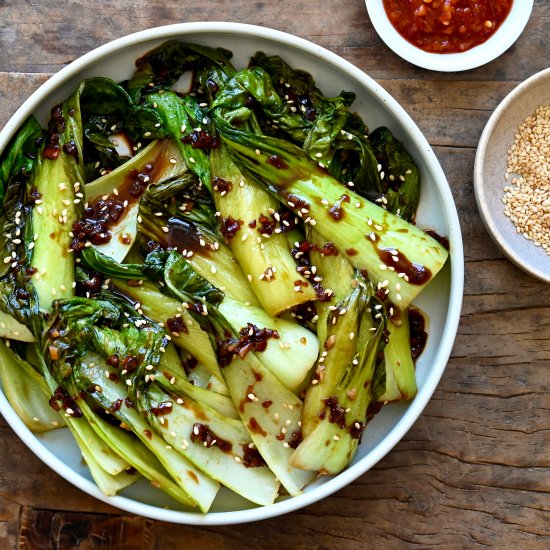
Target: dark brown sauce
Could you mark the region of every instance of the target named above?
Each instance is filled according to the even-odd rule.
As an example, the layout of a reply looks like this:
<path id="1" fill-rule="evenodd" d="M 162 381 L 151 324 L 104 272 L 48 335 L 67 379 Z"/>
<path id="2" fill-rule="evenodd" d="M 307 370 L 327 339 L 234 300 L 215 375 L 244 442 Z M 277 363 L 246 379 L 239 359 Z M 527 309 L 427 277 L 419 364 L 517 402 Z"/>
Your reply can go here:
<path id="1" fill-rule="evenodd" d="M 425 233 L 441 244 L 448 252 L 450 249 L 450 244 L 448 238 L 440 235 L 436 232 L 432 230 L 425 230 Z"/>
<path id="2" fill-rule="evenodd" d="M 255 447 L 250 448 L 249 444 L 242 444 L 241 446 L 243 450 L 242 464 L 247 468 L 262 467 L 266 465 L 266 464 L 263 458 Z"/>
<path id="3" fill-rule="evenodd" d="M 196 483 L 199 484 L 199 480 L 197 476 L 193 471 L 187 470 L 187 473 L 190 478 Z"/>
<path id="4" fill-rule="evenodd" d="M 427 340 L 426 323 L 424 316 L 420 310 L 413 308 L 408 310 L 410 336 L 411 354 L 414 362 L 419 357 L 425 348 Z"/>
<path id="5" fill-rule="evenodd" d="M 169 161 L 167 157 L 168 145 L 168 140 L 157 156 L 155 163 L 146 163 L 139 169 L 130 169 L 122 183 L 117 189 L 117 194 L 112 193 L 97 197 L 89 203 L 84 212 L 83 218 L 74 222 L 72 229 L 74 236 L 71 245 L 71 249 L 78 251 L 82 249 L 88 241 L 95 245 L 107 244 L 112 238 L 110 228 L 120 223 L 127 213 L 131 206 L 137 203 L 149 185 L 158 180 L 161 174 L 165 171 Z"/>
<path id="6" fill-rule="evenodd" d="M 151 411 L 154 415 L 159 416 L 163 416 L 171 413 L 173 409 L 173 405 L 172 402 L 160 402 L 157 407 L 151 407 Z"/>
<path id="7" fill-rule="evenodd" d="M 266 162 L 271 165 L 277 168 L 278 169 L 284 169 L 288 168 L 288 164 L 282 159 L 276 155 L 272 155 L 266 159 Z"/>
<path id="8" fill-rule="evenodd" d="M 263 436 L 267 435 L 267 433 L 260 425 L 257 420 L 253 417 L 252 416 L 249 420 L 248 425 L 251 432 Z"/>
<path id="9" fill-rule="evenodd" d="M 396 272 L 405 274 L 408 278 L 408 283 L 415 285 L 424 285 L 431 279 L 432 275 L 431 270 L 423 265 L 412 262 L 402 253 L 395 249 L 382 249 L 375 247 L 376 250 L 379 257 L 384 264 L 395 267 Z M 398 261 L 394 261 L 396 257 Z"/>
<path id="10" fill-rule="evenodd" d="M 337 221 L 341 220 L 344 216 L 345 212 L 344 211 L 339 204 L 334 204 L 328 211 L 329 215 L 335 220 Z"/>
<path id="11" fill-rule="evenodd" d="M 253 392 L 255 384 L 250 384 L 247 388 L 245 395 L 240 401 L 239 404 L 239 411 L 244 414 L 244 408 L 246 404 L 252 402 L 253 400 L 248 396 L 254 393 Z"/>
<path id="12" fill-rule="evenodd" d="M 254 377 L 257 383 L 263 380 L 263 378 L 262 374 L 254 370 L 252 370 Z"/>
<path id="13" fill-rule="evenodd" d="M 191 441 L 196 443 L 199 442 L 208 448 L 215 446 L 219 448 L 222 452 L 229 453 L 232 449 L 232 444 L 229 442 L 219 437 L 212 431 L 210 429 L 208 425 L 199 423 L 194 423 L 190 436 Z"/>
<path id="14" fill-rule="evenodd" d="M 209 247 L 205 246 L 201 246 L 200 242 L 202 237 L 194 224 L 180 219 L 176 217 L 168 218 L 166 226 L 169 230 L 165 234 L 164 241 L 165 247 L 177 249 L 180 253 L 184 250 L 190 251 L 204 255 L 208 254 Z"/>
<path id="15" fill-rule="evenodd" d="M 338 425 L 343 430 L 346 426 L 346 422 L 345 418 L 346 412 L 344 408 L 339 404 L 336 396 L 332 396 L 322 400 L 325 405 L 329 408 L 329 421 Z"/>

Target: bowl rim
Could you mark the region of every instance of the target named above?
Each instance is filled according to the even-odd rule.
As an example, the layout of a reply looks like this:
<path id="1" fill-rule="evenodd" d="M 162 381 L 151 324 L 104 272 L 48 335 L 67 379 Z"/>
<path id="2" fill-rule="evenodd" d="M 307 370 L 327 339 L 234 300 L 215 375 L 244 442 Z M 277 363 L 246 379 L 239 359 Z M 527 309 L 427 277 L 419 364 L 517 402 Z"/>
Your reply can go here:
<path id="1" fill-rule="evenodd" d="M 464 276 L 464 257 L 460 225 L 456 208 L 449 208 L 445 211 L 449 224 L 449 240 L 451 244 L 450 295 L 444 330 L 430 373 L 402 417 L 367 456 L 315 489 L 267 506 L 236 511 L 199 513 L 170 510 L 122 496 L 105 496 L 96 485 L 65 464 L 26 427 L 10 406 L 4 394 L 0 390 L 0 412 L 19 437 L 35 455 L 70 483 L 92 496 L 108 504 L 132 513 L 158 520 L 191 525 L 225 525 L 246 523 L 271 518 L 294 511 L 321 500 L 352 482 L 383 458 L 404 436 L 421 414 L 435 390 L 446 367 L 457 332 L 462 305 Z M 307 40 L 288 33 L 261 26 L 230 22 L 193 22 L 174 24 L 147 29 L 113 40 L 90 51 L 63 68 L 37 89 L 14 114 L 0 133 L 0 152 L 4 149 L 16 130 L 49 94 L 80 71 L 115 52 L 146 41 L 175 39 L 190 34 L 240 34 L 248 37 L 265 38 L 289 47 L 296 48 L 342 71 L 380 98 L 393 116 L 399 116 L 402 123 L 422 148 L 422 153 L 434 176 L 434 182 L 444 204 L 455 205 L 449 185 L 435 154 L 422 133 L 410 117 L 394 98 L 369 76 L 349 62 L 332 52 Z"/>
<path id="2" fill-rule="evenodd" d="M 489 143 L 495 129 L 501 118 L 518 98 L 528 93 L 531 86 L 539 81 L 547 80 L 550 86 L 550 67 L 534 74 L 522 82 L 504 97 L 492 114 L 485 126 L 478 144 L 474 165 L 474 186 L 476 201 L 481 217 L 486 229 L 494 241 L 509 259 L 518 267 L 536 278 L 545 282 L 550 282 L 550 273 L 541 270 L 531 263 L 527 264 L 519 258 L 515 248 L 508 242 L 495 223 L 493 214 L 487 200 L 484 173 L 484 161 Z M 505 166 L 503 167 L 503 185 L 504 181 Z M 519 123 L 523 122 L 523 118 Z"/>
<path id="3" fill-rule="evenodd" d="M 529 20 L 533 6 L 535 0 L 513 0 L 510 13 L 497 30 L 488 40 L 481 44 L 464 52 L 454 53 L 435 53 L 427 52 L 415 46 L 402 37 L 391 23 L 388 18 L 383 5 L 383 0 L 365 0 L 368 13 L 375 30 L 383 41 L 392 51 L 410 63 L 425 69 L 441 72 L 458 72 L 473 69 L 488 63 L 500 56 L 512 46 L 522 33 Z"/>

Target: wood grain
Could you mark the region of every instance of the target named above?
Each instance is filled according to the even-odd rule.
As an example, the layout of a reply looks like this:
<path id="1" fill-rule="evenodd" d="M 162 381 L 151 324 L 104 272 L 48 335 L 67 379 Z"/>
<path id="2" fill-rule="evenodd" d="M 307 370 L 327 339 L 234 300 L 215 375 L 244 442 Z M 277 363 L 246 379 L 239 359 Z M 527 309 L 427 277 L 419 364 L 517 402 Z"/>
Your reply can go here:
<path id="1" fill-rule="evenodd" d="M 179 21 L 228 20 L 269 26 L 307 38 L 334 51 L 370 74 L 405 107 L 429 140 L 446 173 L 461 220 L 465 251 L 465 291 L 460 327 L 446 372 L 422 416 L 399 444 L 370 471 L 339 492 L 310 507 L 283 517 L 241 526 L 201 528 L 155 522 L 151 532 L 154 549 L 189 547 L 195 549 L 263 548 L 267 549 L 458 548 L 547 549 L 550 545 L 550 298 L 548 286 L 531 278 L 506 260 L 486 233 L 476 208 L 472 178 L 477 141 L 494 108 L 519 82 L 547 66 L 550 49 L 550 0 L 536 0 L 529 25 L 515 45 L 497 60 L 479 69 L 457 74 L 434 73 L 411 66 L 386 48 L 372 29 L 363 0 L 274 2 L 235 0 L 206 3 L 202 1 L 108 0 L 97 6 L 84 1 L 65 2 L 0 0 L 0 126 L 4 125 L 27 96 L 57 70 L 94 47 L 134 31 Z M 0 549 L 17 548 L 21 518 L 36 510 L 124 515 L 74 488 L 51 471 L 32 454 L 0 418 Z"/>

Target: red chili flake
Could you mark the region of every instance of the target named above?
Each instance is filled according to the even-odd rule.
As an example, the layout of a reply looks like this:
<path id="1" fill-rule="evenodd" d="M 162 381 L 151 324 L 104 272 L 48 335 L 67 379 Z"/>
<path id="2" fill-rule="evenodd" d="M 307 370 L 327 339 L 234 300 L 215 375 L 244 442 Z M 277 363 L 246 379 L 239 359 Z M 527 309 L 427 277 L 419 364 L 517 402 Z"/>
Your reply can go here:
<path id="1" fill-rule="evenodd" d="M 184 319 L 180 316 L 181 317 L 177 317 L 167 318 L 166 325 L 169 330 L 174 333 L 183 333 L 187 334 L 189 332 L 188 328 L 185 323 Z"/>
<path id="2" fill-rule="evenodd" d="M 249 444 L 242 444 L 241 446 L 243 450 L 242 464 L 247 468 L 262 467 L 266 465 L 266 464 L 263 458 L 255 447 L 250 448 Z"/>
<path id="3" fill-rule="evenodd" d="M 327 242 L 321 247 L 316 247 L 316 250 L 324 256 L 338 256 L 338 251 L 337 249 L 332 242 Z"/>
<path id="4" fill-rule="evenodd" d="M 112 403 L 112 404 L 109 408 L 109 413 L 110 411 L 112 415 L 113 414 L 120 410 L 122 405 L 123 401 L 122 399 L 117 399 L 116 401 Z"/>
<path id="5" fill-rule="evenodd" d="M 234 237 L 237 232 L 244 223 L 242 220 L 235 220 L 231 215 L 227 218 L 223 218 L 221 222 L 221 226 L 220 230 L 224 237 L 229 240 Z"/>
<path id="6" fill-rule="evenodd" d="M 215 136 L 210 135 L 209 133 L 202 129 L 198 130 L 195 130 L 189 134 L 181 138 L 181 143 L 191 144 L 192 148 L 203 149 L 213 149 L 219 147 L 219 139 Z"/>
<path id="7" fill-rule="evenodd" d="M 212 188 L 216 191 L 220 193 L 227 193 L 233 189 L 232 182 L 217 176 L 212 179 Z"/>
<path id="8" fill-rule="evenodd" d="M 233 356 L 237 355 L 242 359 L 246 356 L 249 351 L 256 352 L 261 352 L 266 350 L 269 338 L 279 339 L 279 333 L 274 330 L 266 328 L 260 329 L 255 325 L 247 322 L 247 326 L 240 330 L 238 339 L 229 338 L 218 341 L 218 355 L 225 359 L 221 366 L 225 366 L 231 362 Z"/>
<path id="9" fill-rule="evenodd" d="M 188 375 L 189 377 L 189 375 L 193 369 L 195 369 L 198 364 L 198 360 L 194 357 L 193 356 L 189 356 L 188 360 L 182 361 L 182 366 L 187 376 Z"/>
<path id="10" fill-rule="evenodd" d="M 28 300 L 29 296 L 29 293 L 23 289 L 19 288 L 21 289 L 17 289 L 16 294 L 17 298 L 20 300 L 24 301 Z"/>
<path id="11" fill-rule="evenodd" d="M 139 359 L 132 355 L 127 355 L 122 361 L 122 369 L 127 371 L 127 373 L 133 373 L 137 369 L 139 365 Z"/>
<path id="12" fill-rule="evenodd" d="M 329 421 L 338 425 L 343 430 L 346 426 L 345 416 L 346 412 L 345 409 L 339 404 L 336 396 L 332 396 L 322 400 L 325 405 L 329 408 Z"/>
<path id="13" fill-rule="evenodd" d="M 290 440 L 288 442 L 290 448 L 295 449 L 298 447 L 303 440 L 303 437 L 301 429 L 298 430 L 292 433 Z"/>
<path id="14" fill-rule="evenodd" d="M 222 452 L 229 453 L 232 449 L 232 444 L 216 435 L 207 425 L 199 423 L 194 423 L 192 429 L 190 436 L 191 441 L 201 443 L 208 448 L 215 446 L 219 448 Z"/>
<path id="15" fill-rule="evenodd" d="M 305 209 L 309 212 L 310 207 L 309 203 L 297 196 L 293 194 L 290 194 L 286 197 L 287 203 L 293 203 L 291 204 L 288 205 L 293 209 L 296 210 L 300 210 Z"/>
<path id="16" fill-rule="evenodd" d="M 69 410 L 71 411 L 70 416 L 77 418 L 82 417 L 83 413 L 78 407 L 75 400 L 79 397 L 78 396 L 74 397 L 69 396 L 61 387 L 57 387 L 53 395 L 49 400 L 49 404 L 54 410 L 59 411 L 62 409 L 65 411 Z M 59 402 L 62 402 L 60 407 Z"/>
<path id="17" fill-rule="evenodd" d="M 64 144 L 62 148 L 65 153 L 71 156 L 73 156 L 78 162 L 78 150 L 75 144 L 74 140 L 70 140 L 70 141 Z"/>
<path id="18" fill-rule="evenodd" d="M 58 145 L 54 144 L 49 144 L 43 149 L 42 154 L 42 156 L 50 160 L 55 160 L 59 157 L 60 151 L 60 149 Z"/>
<path id="19" fill-rule="evenodd" d="M 277 224 L 275 220 L 269 218 L 263 214 L 261 214 L 258 219 L 258 220 L 261 225 L 257 229 L 258 232 L 263 235 L 271 235 L 273 234 Z"/>
<path id="20" fill-rule="evenodd" d="M 310 302 L 305 302 L 294 307 L 292 310 L 296 317 L 295 317 L 298 321 L 313 322 L 314 317 L 317 315 L 317 311 L 315 302 L 309 301 Z"/>
<path id="21" fill-rule="evenodd" d="M 86 292 L 92 293 L 97 291 L 101 288 L 102 282 L 102 276 L 96 273 L 93 273 L 88 280 L 79 283 L 79 286 Z"/>

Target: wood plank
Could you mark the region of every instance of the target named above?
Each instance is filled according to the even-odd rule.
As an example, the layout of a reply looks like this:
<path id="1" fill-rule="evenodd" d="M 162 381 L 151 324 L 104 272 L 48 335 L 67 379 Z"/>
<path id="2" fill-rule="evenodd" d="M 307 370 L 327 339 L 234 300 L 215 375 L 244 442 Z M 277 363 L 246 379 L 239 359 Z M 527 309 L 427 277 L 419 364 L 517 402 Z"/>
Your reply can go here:
<path id="1" fill-rule="evenodd" d="M 52 0 L 24 3 L 13 0 L 5 0 L 1 5 L 6 16 L 0 30 L 0 51 L 9 51 L 10 55 L 0 59 L 0 71 L 21 72 L 55 72 L 73 60 L 99 45 L 133 32 L 152 27 L 180 22 L 205 21 L 234 21 L 272 27 L 313 41 L 338 53 L 376 78 L 427 78 L 435 77 L 439 80 L 457 80 L 453 74 L 433 73 L 413 66 L 400 58 L 385 46 L 372 27 L 363 0 L 342 0 L 335 9 L 332 0 L 318 0 L 314 6 L 307 0 L 294 0 L 290 9 L 281 9 L 278 3 L 221 0 L 205 9 L 204 3 L 199 0 L 187 0 L 184 7 L 176 0 L 169 0 L 159 3 L 136 0 L 131 3 L 132 17 L 128 17 L 127 9 L 119 2 L 106 0 L 98 12 L 91 4 L 82 1 L 72 2 L 69 7 Z M 538 46 L 545 43 L 550 8 L 545 1 L 537 1 L 527 29 L 512 48 L 502 56 L 488 65 L 462 74 L 465 80 L 522 80 L 546 67 L 544 55 L 538 55 Z M 93 25 L 87 25 L 84 32 L 75 32 L 81 21 L 93 21 Z M 34 44 L 36 49 L 29 55 L 28 44 Z"/>
<path id="2" fill-rule="evenodd" d="M 2 90 L 2 96 L 8 96 L 10 101 L 0 101 L 0 128 L 3 128 L 10 118 L 29 96 L 42 84 L 48 79 L 49 75 L 42 73 L 13 73 L 0 71 L 0 90 Z"/>
<path id="3" fill-rule="evenodd" d="M 95 514 L 87 514 L 35 509 L 26 507 L 22 514 L 19 538 L 19 550 L 38 550 L 42 549 L 63 550 L 72 550 L 76 548 L 83 550 L 152 550 L 153 540 L 151 534 L 153 522 L 136 516 L 115 516 Z"/>
<path id="4" fill-rule="evenodd" d="M 87 512 L 115 513 L 116 509 L 99 501 L 76 488 L 55 473 L 30 451 L 10 428 L 0 427 L 0 447 L 3 451 L 0 466 L 0 502 L 12 500 L 17 505 L 60 510 L 75 510 Z"/>
<path id="5" fill-rule="evenodd" d="M 21 507 L 18 503 L 8 498 L 0 498 L 0 548 L 8 550 L 12 550 L 16 548 L 17 542 L 19 523 L 19 518 Z M 3 473 L 0 471 L 0 488 L 3 482 Z"/>
<path id="6" fill-rule="evenodd" d="M 508 52 L 484 67 L 458 74 L 435 73 L 412 66 L 388 50 L 372 29 L 363 0 L 344 0 L 337 5 L 332 0 L 296 0 L 289 4 L 222 0 L 213 4 L 200 1 L 106 0 L 101 7 L 79 0 L 64 4 L 50 0 L 22 2 L 0 0 L 0 83 L 0 127 L 48 76 L 92 48 L 133 31 L 178 21 L 229 20 L 268 25 L 307 38 L 336 52 L 378 80 L 409 112 L 431 143 L 445 171 L 457 205 L 465 243 L 466 273 L 463 313 L 452 356 L 436 392 L 421 417 L 394 450 L 358 480 L 323 501 L 287 516 L 241 526 L 209 527 L 176 526 L 158 521 L 150 531 L 153 548 L 257 548 L 335 549 L 436 547 L 453 548 L 491 547 L 545 549 L 550 546 L 549 412 L 550 298 L 547 285 L 533 279 L 508 262 L 486 234 L 477 210 L 473 189 L 473 170 L 476 146 L 484 126 L 494 108 L 517 83 L 548 65 L 550 0 L 536 0 L 533 15 L 524 34 Z M 25 518 L 47 518 L 48 524 L 69 525 L 91 520 L 105 539 L 117 536 L 115 521 L 139 521 L 91 498 L 59 477 L 33 455 L 0 417 L 0 549 L 17 547 L 21 510 Z"/>

